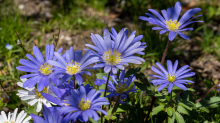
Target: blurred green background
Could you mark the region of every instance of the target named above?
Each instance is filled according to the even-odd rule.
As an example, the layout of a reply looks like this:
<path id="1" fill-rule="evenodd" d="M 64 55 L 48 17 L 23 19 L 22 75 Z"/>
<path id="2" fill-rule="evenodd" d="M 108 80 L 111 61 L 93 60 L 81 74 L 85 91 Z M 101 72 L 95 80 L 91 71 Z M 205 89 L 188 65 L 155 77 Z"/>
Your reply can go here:
<path id="1" fill-rule="evenodd" d="M 46 45 L 53 43 L 53 35 L 58 33 L 60 28 L 60 37 L 56 49 L 62 47 L 67 50 L 71 45 L 78 50 L 83 50 L 85 43 L 92 43 L 90 37 L 90 33 L 96 33 L 102 35 L 103 28 L 109 28 L 113 27 L 118 31 L 122 28 L 128 28 L 130 32 L 134 30 L 137 31 L 136 35 L 144 35 L 142 42 L 147 42 L 147 47 L 143 56 L 142 57 L 147 61 L 141 65 L 142 69 L 146 76 L 151 73 L 150 67 L 160 60 L 162 56 L 168 40 L 167 33 L 159 36 L 159 32 L 151 29 L 154 26 L 137 18 L 150 12 L 147 10 L 151 8 L 158 10 L 165 9 L 169 7 L 174 6 L 177 0 L 28 0 L 0 0 L 0 81 L 10 97 L 10 99 L 1 87 L 0 89 L 0 110 L 8 103 L 7 107 L 10 109 L 17 107 L 23 107 L 24 105 L 16 95 L 18 87 L 17 88 L 16 82 L 20 81 L 19 78 L 24 72 L 17 71 L 16 68 L 19 64 L 19 59 L 26 58 L 24 50 L 17 44 L 17 40 L 20 40 L 27 52 L 32 54 L 32 46 L 37 45 L 43 53 Z M 204 15 L 196 20 L 204 20 L 204 23 L 196 23 L 191 25 L 195 30 L 186 33 L 190 38 L 190 40 L 184 40 L 177 36 L 174 41 L 172 41 L 168 51 L 166 59 L 174 60 L 178 59 L 181 66 L 186 64 L 190 65 L 190 68 L 197 74 L 193 79 L 196 83 L 190 86 L 197 90 L 196 94 L 198 97 L 204 93 L 207 89 L 211 87 L 219 80 L 220 76 L 220 30 L 219 26 L 220 12 L 220 1 L 216 0 L 181 0 L 182 6 L 182 14 L 188 10 L 188 9 L 198 7 L 203 10 L 196 15 Z M 88 75 L 86 81 L 92 83 L 95 79 L 95 75 L 89 77 Z M 6 49 L 5 44 L 9 44 L 14 47 L 10 50 Z M 210 95 L 218 95 L 217 91 L 213 91 Z M 17 31 L 18 36 L 15 35 Z M 14 101 L 16 105 L 13 104 Z"/>

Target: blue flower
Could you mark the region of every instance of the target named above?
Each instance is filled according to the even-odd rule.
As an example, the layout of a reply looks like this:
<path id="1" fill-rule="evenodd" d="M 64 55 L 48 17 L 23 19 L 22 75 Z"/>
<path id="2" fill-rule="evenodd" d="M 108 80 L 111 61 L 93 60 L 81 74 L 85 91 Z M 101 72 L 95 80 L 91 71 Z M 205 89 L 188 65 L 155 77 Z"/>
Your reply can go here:
<path id="1" fill-rule="evenodd" d="M 64 99 L 65 101 L 65 97 L 70 96 L 71 96 L 71 90 L 75 89 L 74 88 L 73 84 L 74 84 L 72 80 L 71 79 L 70 83 L 66 82 L 64 82 L 64 85 L 53 86 L 52 84 L 50 87 L 52 91 L 53 91 L 56 96 L 56 97 L 53 96 L 49 94 L 45 93 L 41 93 L 43 97 L 49 101 L 50 101 L 56 104 L 61 106 L 65 106 L 67 104 L 62 102 Z M 84 86 L 86 90 L 87 95 L 91 89 L 92 90 L 93 87 L 88 84 Z"/>
<path id="2" fill-rule="evenodd" d="M 34 46 L 33 49 L 34 54 L 36 58 L 29 54 L 26 54 L 26 55 L 29 60 L 22 59 L 18 61 L 25 66 L 18 66 L 16 69 L 21 71 L 30 72 L 32 73 L 21 76 L 21 79 L 26 78 L 30 78 L 24 82 L 23 87 L 24 88 L 26 87 L 31 88 L 35 86 L 38 82 L 38 91 L 42 91 L 44 88 L 45 87 L 49 86 L 50 82 L 53 82 L 50 80 L 56 81 L 56 79 L 59 79 L 55 77 L 49 78 L 49 75 L 54 72 L 53 70 L 53 66 L 47 62 L 50 60 L 56 60 L 56 57 L 54 57 L 54 45 L 46 45 L 45 54 L 45 60 L 44 58 L 38 47 Z M 62 48 L 61 48 L 56 52 L 60 53 L 62 50 Z"/>
<path id="3" fill-rule="evenodd" d="M 112 75 L 111 77 L 113 81 L 113 83 L 110 79 L 109 81 L 108 88 L 107 92 L 110 92 L 110 94 L 106 96 L 106 97 L 110 98 L 108 97 L 119 96 L 120 94 L 120 102 L 123 103 L 121 100 L 127 98 L 127 95 L 131 92 L 136 92 L 137 89 L 135 89 L 135 85 L 133 83 L 133 86 L 130 86 L 135 79 L 136 77 L 133 75 L 132 74 L 129 78 L 125 78 L 125 70 L 124 70 L 122 71 L 121 72 L 119 76 L 119 81 L 117 81 L 117 77 L 116 75 Z M 103 76 L 102 78 L 103 78 L 105 82 L 107 81 L 107 77 Z"/>
<path id="4" fill-rule="evenodd" d="M 185 78 L 190 77 L 195 75 L 195 73 L 193 72 L 188 72 L 192 69 L 186 69 L 190 66 L 186 65 L 182 67 L 178 70 L 177 71 L 178 61 L 177 59 L 174 64 L 173 66 L 172 63 L 170 60 L 167 60 L 167 67 L 168 71 L 159 63 L 157 61 L 156 65 L 161 69 L 161 71 L 156 68 L 157 67 L 152 66 L 151 68 L 154 72 L 158 74 L 159 75 L 152 75 L 152 77 L 154 77 L 158 78 L 151 81 L 154 85 L 160 85 L 160 87 L 156 90 L 159 91 L 160 91 L 167 86 L 168 86 L 168 91 L 170 94 L 171 90 L 172 92 L 173 84 L 180 88 L 184 90 L 188 90 L 187 89 L 184 85 L 184 84 L 188 84 L 187 82 L 191 83 L 195 83 L 193 81 L 184 79 Z"/>
<path id="5" fill-rule="evenodd" d="M 8 44 L 6 44 L 5 47 L 6 49 L 10 50 L 14 47 L 12 45 Z"/>
<path id="6" fill-rule="evenodd" d="M 202 10 L 200 8 L 196 8 L 188 10 L 179 20 L 178 22 L 178 20 L 181 10 L 181 4 L 180 2 L 176 2 L 174 9 L 173 7 L 171 7 L 166 10 L 161 10 L 163 16 L 160 15 L 156 10 L 152 9 L 147 9 L 155 15 L 157 16 L 155 17 L 147 12 L 146 15 L 150 17 L 140 16 L 139 19 L 140 19 L 159 26 L 161 27 L 154 27 L 151 29 L 156 30 L 161 30 L 160 33 L 160 34 L 164 34 L 165 32 L 169 31 L 169 40 L 171 41 L 175 38 L 176 34 L 176 33 L 180 35 L 183 38 L 188 40 L 190 38 L 181 32 L 184 31 L 193 30 L 193 28 L 184 28 L 190 24 L 197 22 L 204 22 L 202 21 L 191 21 L 195 18 L 202 16 L 203 15 L 199 15 L 192 18 L 192 16 Z"/>
<path id="7" fill-rule="evenodd" d="M 51 107 L 48 109 L 44 104 L 43 107 L 43 113 L 42 111 L 44 118 L 41 117 L 33 114 L 30 114 L 34 121 L 34 123 L 61 123 L 63 116 L 60 114 L 59 109 L 60 111 L 60 107 Z M 64 123 L 63 121 L 62 123 Z"/>
<path id="8" fill-rule="evenodd" d="M 81 122 L 87 122 L 89 117 L 93 118 L 96 121 L 100 120 L 99 119 L 99 117 L 96 111 L 100 111 L 102 113 L 106 115 L 108 115 L 105 111 L 101 109 L 101 105 L 109 105 L 109 104 L 108 100 L 104 97 L 98 97 L 101 95 L 100 92 L 101 91 L 96 91 L 96 89 L 93 89 L 87 92 L 86 88 L 83 86 L 79 86 L 81 87 L 77 90 L 71 90 L 71 95 L 64 98 L 65 99 L 64 103 L 66 103 L 66 106 L 61 107 L 60 112 L 65 115 L 66 115 L 63 120 L 64 122 L 75 121 L 73 122 L 77 121 L 77 117 Z"/>
<path id="9" fill-rule="evenodd" d="M 142 42 L 138 41 L 134 43 L 133 42 L 135 36 L 134 34 L 130 35 L 127 39 L 127 36 L 124 30 L 121 30 L 117 35 L 115 39 L 113 39 L 114 41 L 111 40 L 110 34 L 108 30 L 106 29 L 104 29 L 104 37 L 99 36 L 101 35 L 95 34 L 91 34 L 91 38 L 95 46 L 94 46 L 90 44 L 86 44 L 87 47 L 89 47 L 95 51 L 96 52 L 92 52 L 99 58 L 100 63 L 97 64 L 92 67 L 96 68 L 100 68 L 104 67 L 104 69 L 105 73 L 109 73 L 111 70 L 115 75 L 117 72 L 117 68 L 124 70 L 124 66 L 122 65 L 128 65 L 128 63 L 140 64 L 145 61 L 145 60 L 140 57 L 134 56 L 132 56 L 136 53 L 140 53 L 146 48 L 140 47 Z"/>
<path id="10" fill-rule="evenodd" d="M 63 58 L 59 53 L 55 52 L 54 55 L 57 57 L 58 61 L 49 60 L 48 63 L 54 66 L 56 66 L 56 68 L 54 68 L 54 72 L 49 76 L 51 77 L 55 75 L 62 74 L 66 74 L 61 78 L 60 83 L 61 84 L 66 81 L 70 80 L 73 75 L 75 75 L 76 80 L 79 86 L 80 85 L 81 85 L 83 81 L 82 75 L 84 74 L 91 75 L 91 73 L 87 71 L 83 71 L 86 69 L 93 69 L 92 67 L 88 67 L 88 65 L 95 63 L 99 61 L 98 59 L 100 58 L 96 57 L 91 57 L 91 51 L 87 51 L 83 56 L 81 59 L 82 54 L 82 50 L 76 50 L 75 53 L 73 47 L 70 47 L 70 50 L 66 50 L 65 55 Z M 65 57 L 66 59 L 66 60 L 64 59 Z"/>

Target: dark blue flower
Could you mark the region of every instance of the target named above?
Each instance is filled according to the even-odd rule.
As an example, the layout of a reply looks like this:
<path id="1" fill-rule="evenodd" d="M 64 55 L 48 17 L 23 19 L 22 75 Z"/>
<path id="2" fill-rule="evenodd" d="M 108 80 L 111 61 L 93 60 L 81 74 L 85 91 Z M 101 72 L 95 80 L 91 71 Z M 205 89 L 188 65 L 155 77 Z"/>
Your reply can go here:
<path id="1" fill-rule="evenodd" d="M 141 47 L 142 43 L 140 41 L 136 41 L 134 40 L 135 36 L 134 33 L 132 34 L 128 37 L 124 30 L 121 30 L 117 35 L 115 39 L 111 40 L 111 37 L 109 31 L 106 29 L 104 29 L 104 33 L 102 38 L 99 34 L 91 34 L 91 38 L 95 46 L 94 46 L 90 44 L 86 44 L 87 47 L 89 47 L 94 50 L 93 54 L 98 57 L 100 62 L 93 66 L 95 68 L 100 68 L 104 67 L 104 69 L 105 73 L 109 73 L 111 70 L 113 74 L 116 74 L 117 72 L 117 68 L 124 70 L 124 66 L 122 65 L 128 65 L 128 63 L 140 64 L 145 61 L 145 60 L 140 57 L 134 56 L 135 53 L 139 53 L 143 51 L 145 48 L 146 47 Z"/>
<path id="2" fill-rule="evenodd" d="M 110 79 L 109 81 L 108 88 L 107 92 L 110 92 L 110 94 L 106 96 L 106 97 L 110 98 L 108 97 L 119 96 L 120 94 L 120 102 L 123 103 L 121 100 L 127 98 L 127 95 L 131 92 L 136 92 L 137 89 L 135 89 L 135 85 L 131 86 L 132 82 L 134 81 L 136 77 L 133 75 L 132 74 L 129 78 L 125 78 L 125 70 L 124 70 L 122 71 L 121 72 L 119 76 L 119 81 L 117 81 L 117 76 L 115 75 L 111 75 L 111 77 L 113 81 L 113 83 Z M 105 82 L 107 81 L 107 77 L 104 76 L 102 77 Z"/>
<path id="3" fill-rule="evenodd" d="M 81 85 L 83 81 L 82 75 L 84 74 L 91 75 L 91 73 L 87 71 L 84 70 L 87 69 L 93 69 L 92 67 L 88 67 L 88 65 L 95 63 L 99 61 L 98 59 L 100 58 L 96 57 L 91 57 L 91 51 L 87 51 L 82 58 L 82 50 L 76 50 L 75 53 L 73 47 L 69 47 L 71 48 L 68 50 L 66 50 L 65 55 L 63 58 L 59 53 L 55 52 L 54 55 L 57 57 L 58 61 L 49 60 L 48 63 L 49 63 L 54 66 L 56 66 L 53 73 L 49 76 L 51 77 L 55 76 L 53 75 L 63 74 L 65 75 L 61 78 L 60 83 L 61 84 L 66 81 L 70 80 L 73 75 L 74 75 L 79 86 L 80 85 Z M 65 58 L 67 59 L 64 59 Z"/>
<path id="4" fill-rule="evenodd" d="M 34 123 L 62 123 L 60 122 L 64 123 L 68 123 L 66 122 L 62 122 L 63 116 L 60 114 L 59 109 L 60 111 L 60 107 L 51 107 L 48 109 L 44 104 L 43 107 L 43 113 L 42 111 L 44 118 L 41 117 L 37 115 L 31 114 L 30 114 L 34 121 Z"/>
<path id="5" fill-rule="evenodd" d="M 33 53 L 34 51 L 35 58 L 31 55 L 30 54 L 26 54 L 26 55 L 29 60 L 21 59 L 19 61 L 20 63 L 24 65 L 25 66 L 18 66 L 16 69 L 21 71 L 30 72 L 32 73 L 21 76 L 21 79 L 25 78 L 29 78 L 28 80 L 24 82 L 23 86 L 24 88 L 26 87 L 31 88 L 35 86 L 38 82 L 38 91 L 41 91 L 50 84 L 51 80 L 57 81 L 55 80 L 59 78 L 54 77 L 49 78 L 49 75 L 54 72 L 53 69 L 54 67 L 50 64 L 47 62 L 50 60 L 56 60 L 56 57 L 54 57 L 54 45 L 46 45 L 45 54 L 45 60 L 44 58 L 38 47 L 34 46 L 33 49 Z M 62 48 L 61 48 L 56 52 L 60 53 L 62 50 Z"/>
<path id="6" fill-rule="evenodd" d="M 178 61 L 177 59 L 174 64 L 173 66 L 172 63 L 170 60 L 167 60 L 167 70 L 159 63 L 157 61 L 156 65 L 161 69 L 161 71 L 156 68 L 157 67 L 152 66 L 151 68 L 154 72 L 158 74 L 159 75 L 152 75 L 152 77 L 154 77 L 158 78 L 151 81 L 154 85 L 160 85 L 160 87 L 156 90 L 159 91 L 160 91 L 167 86 L 168 86 L 168 91 L 170 94 L 171 90 L 172 92 L 173 84 L 180 88 L 184 90 L 188 90 L 187 89 L 183 84 L 194 83 L 193 81 L 184 79 L 185 78 L 190 77 L 195 75 L 195 73 L 193 72 L 188 72 L 192 69 L 186 69 L 190 66 L 186 65 L 182 67 L 178 70 L 177 71 Z"/>
<path id="7" fill-rule="evenodd" d="M 101 105 L 109 105 L 109 104 L 108 100 L 104 97 L 98 97 L 101 95 L 100 92 L 101 91 L 96 91 L 96 89 L 93 89 L 89 91 L 88 92 L 84 86 L 79 86 L 81 87 L 77 90 L 75 89 L 70 91 L 71 93 L 71 95 L 64 98 L 66 100 L 62 101 L 62 102 L 66 104 L 66 106 L 61 107 L 60 112 L 65 115 L 66 115 L 63 120 L 65 122 L 74 121 L 74 123 L 78 119 L 82 122 L 86 122 L 88 121 L 88 117 L 90 117 L 97 121 L 99 120 L 99 117 L 96 111 L 100 111 L 102 113 L 106 115 L 108 115 L 105 111 L 101 109 Z"/>
<path id="8" fill-rule="evenodd" d="M 64 82 L 64 85 L 53 86 L 52 84 L 50 87 L 52 91 L 53 91 L 56 96 L 56 97 L 53 96 L 49 94 L 45 93 L 41 93 L 43 97 L 49 101 L 50 101 L 56 104 L 61 106 L 65 106 L 67 104 L 62 102 L 64 99 L 65 101 L 65 97 L 70 96 L 71 96 L 71 90 L 73 90 L 74 89 L 73 82 L 71 79 L 70 83 L 66 82 Z M 84 86 L 86 90 L 87 95 L 91 89 L 92 90 L 93 87 L 88 84 Z"/>
<path id="9" fill-rule="evenodd" d="M 175 8 L 171 7 L 166 10 L 161 10 L 163 16 L 160 15 L 156 10 L 152 9 L 147 9 L 155 15 L 157 16 L 155 17 L 147 12 L 146 15 L 150 17 L 140 16 L 139 19 L 140 19 L 159 26 L 161 27 L 154 27 L 151 29 L 156 30 L 161 30 L 160 33 L 160 34 L 164 34 L 165 32 L 169 31 L 169 40 L 171 41 L 175 38 L 176 34 L 176 33 L 180 35 L 183 38 L 188 40 L 190 38 L 181 32 L 184 31 L 193 30 L 193 28 L 184 28 L 190 24 L 197 22 L 204 22 L 202 21 L 191 21 L 195 18 L 202 16 L 203 15 L 199 15 L 192 18 L 192 16 L 202 10 L 199 8 L 190 9 L 178 20 L 181 10 L 181 3 L 179 2 L 177 2 L 174 7 Z"/>

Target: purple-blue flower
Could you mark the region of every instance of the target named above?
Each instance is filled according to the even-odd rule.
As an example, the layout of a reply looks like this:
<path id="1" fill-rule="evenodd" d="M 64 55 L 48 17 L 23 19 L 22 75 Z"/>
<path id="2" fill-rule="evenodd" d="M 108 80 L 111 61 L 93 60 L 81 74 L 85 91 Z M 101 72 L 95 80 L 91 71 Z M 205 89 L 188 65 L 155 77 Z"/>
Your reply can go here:
<path id="1" fill-rule="evenodd" d="M 104 97 L 98 97 L 101 95 L 100 92 L 101 91 L 96 91 L 96 89 L 93 89 L 87 92 L 86 88 L 83 86 L 79 86 L 81 87 L 77 90 L 75 89 L 70 91 L 71 93 L 71 95 L 64 98 L 66 100 L 62 102 L 66 104 L 67 105 L 60 108 L 62 109 L 59 110 L 61 114 L 66 115 L 63 120 L 65 122 L 74 121 L 74 123 L 78 119 L 82 122 L 87 122 L 89 117 L 93 118 L 96 121 L 100 120 L 99 119 L 99 117 L 96 111 L 100 111 L 102 113 L 106 115 L 109 115 L 105 111 L 101 109 L 101 105 L 109 105 L 109 104 L 108 100 Z"/>
<path id="2" fill-rule="evenodd" d="M 19 61 L 23 66 L 18 66 L 16 69 L 21 71 L 30 72 L 32 73 L 21 76 L 21 79 L 26 78 L 30 78 L 24 82 L 23 86 L 24 88 L 26 87 L 31 88 L 35 86 L 38 82 L 38 91 L 42 91 L 44 88 L 45 87 L 49 86 L 50 82 L 52 82 L 51 80 L 55 81 L 58 78 L 54 77 L 49 78 L 49 74 L 50 75 L 54 72 L 53 69 L 54 67 L 50 64 L 47 62 L 50 60 L 56 60 L 56 57 L 54 57 L 54 46 L 53 44 L 51 45 L 46 45 L 45 54 L 45 60 L 44 58 L 38 47 L 36 46 L 33 47 L 33 51 L 35 56 L 35 58 L 31 55 L 30 54 L 26 54 L 26 57 L 30 60 L 20 59 Z M 62 48 L 61 48 L 56 52 L 60 53 L 62 50 Z"/>
<path id="3" fill-rule="evenodd" d="M 115 75 L 111 75 L 111 77 L 113 81 L 113 82 L 110 80 L 109 79 L 108 88 L 107 92 L 111 93 L 105 97 L 107 97 L 110 98 L 108 97 L 119 96 L 120 94 L 120 102 L 123 103 L 121 100 L 122 99 L 128 98 L 127 97 L 127 95 L 131 92 L 136 92 L 137 89 L 135 89 L 135 85 L 131 86 L 132 82 L 134 81 L 136 77 L 133 75 L 132 74 L 129 78 L 125 78 L 125 70 L 121 71 L 121 72 L 119 76 L 119 80 L 117 82 L 117 76 Z M 107 77 L 104 76 L 102 77 L 104 81 L 101 82 L 107 81 Z M 99 79 L 98 81 L 100 81 Z"/>
<path id="4" fill-rule="evenodd" d="M 169 31 L 169 40 L 171 41 L 175 38 L 176 34 L 176 33 L 180 35 L 183 38 L 188 40 L 190 38 L 181 32 L 184 31 L 193 30 L 193 28 L 184 28 L 190 24 L 197 22 L 204 22 L 202 21 L 191 21 L 195 18 L 202 16 L 203 15 L 199 15 L 192 18 L 192 16 L 202 10 L 199 8 L 190 9 L 178 20 L 181 10 L 181 3 L 179 2 L 177 2 L 174 7 L 175 8 L 171 7 L 166 10 L 161 10 L 163 16 L 160 15 L 156 10 L 152 9 L 147 9 L 151 12 L 155 15 L 156 15 L 156 17 L 148 13 L 145 13 L 145 14 L 150 17 L 140 16 L 139 19 L 146 21 L 147 21 L 152 24 L 154 24 L 159 26 L 161 27 L 154 27 L 151 29 L 156 30 L 161 30 L 160 33 L 160 34 L 164 34 L 165 32 Z"/>
<path id="5" fill-rule="evenodd" d="M 84 74 L 91 75 L 91 73 L 87 71 L 84 70 L 87 69 L 93 69 L 92 67 L 88 67 L 88 65 L 95 63 L 99 61 L 98 59 L 100 58 L 96 57 L 91 57 L 91 51 L 87 51 L 82 58 L 82 50 L 76 50 L 75 53 L 73 47 L 69 47 L 71 48 L 65 52 L 65 57 L 66 59 L 59 54 L 61 53 L 56 52 L 53 54 L 57 57 L 58 61 L 49 60 L 48 63 L 54 66 L 56 66 L 53 73 L 49 76 L 51 77 L 55 75 L 62 74 L 64 74 L 65 75 L 61 78 L 60 83 L 61 84 L 66 81 L 70 80 L 73 76 L 74 75 L 76 80 L 79 86 L 80 85 L 81 85 L 83 81 L 82 75 Z"/>
<path id="6" fill-rule="evenodd" d="M 64 85 L 53 86 L 52 84 L 50 87 L 52 91 L 53 91 L 56 96 L 56 97 L 53 96 L 49 94 L 45 93 L 41 93 L 43 97 L 49 101 L 50 101 L 56 104 L 61 106 L 65 106 L 67 104 L 62 102 L 64 99 L 65 101 L 65 97 L 70 96 L 71 96 L 71 90 L 75 89 L 74 88 L 73 82 L 71 79 L 70 83 L 66 82 L 64 82 Z M 86 90 L 87 95 L 91 89 L 92 90 L 93 87 L 88 84 L 84 86 Z"/>
<path id="7" fill-rule="evenodd" d="M 66 122 L 62 122 L 63 116 L 60 114 L 59 109 L 60 111 L 60 107 L 53 107 L 47 108 L 44 104 L 43 106 L 43 110 L 42 115 L 43 113 L 44 118 L 41 117 L 37 115 L 31 114 L 30 114 L 34 121 L 34 123 L 62 123 L 60 122 L 64 123 L 68 123 Z"/>
<path id="8" fill-rule="evenodd" d="M 172 91 L 173 85 L 175 85 L 180 88 L 184 90 L 188 90 L 187 89 L 184 85 L 184 84 L 188 84 L 188 82 L 190 83 L 194 83 L 193 81 L 184 79 L 185 78 L 190 77 L 195 75 L 195 73 L 193 72 L 188 72 L 192 69 L 186 69 L 190 66 L 186 65 L 182 67 L 178 70 L 177 71 L 178 61 L 177 59 L 174 64 L 173 66 L 172 63 L 170 60 L 167 60 L 167 70 L 159 63 L 157 61 L 156 65 L 161 69 L 159 70 L 153 66 L 151 68 L 154 72 L 158 74 L 159 75 L 152 75 L 152 77 L 154 77 L 158 78 L 151 81 L 154 85 L 160 85 L 160 87 L 156 90 L 159 91 L 160 91 L 167 86 L 168 86 L 168 92 L 170 93 Z"/>
<path id="9" fill-rule="evenodd" d="M 86 44 L 87 47 L 89 47 L 94 50 L 93 54 L 98 57 L 100 62 L 93 66 L 95 68 L 100 68 L 104 67 L 104 71 L 105 73 L 109 73 L 111 70 L 113 74 L 116 74 L 117 72 L 117 68 L 124 70 L 124 66 L 122 65 L 128 65 L 128 63 L 140 64 L 145 61 L 145 60 L 140 57 L 136 56 L 134 56 L 135 53 L 139 53 L 143 51 L 146 48 L 142 47 L 139 47 L 142 45 L 140 41 L 134 42 L 133 43 L 135 36 L 136 35 L 132 34 L 128 37 L 124 30 L 121 30 L 117 35 L 115 39 L 111 40 L 111 37 L 109 32 L 108 29 L 104 29 L 103 37 L 97 34 L 91 34 L 91 38 L 95 46 L 94 46 L 90 44 Z"/>

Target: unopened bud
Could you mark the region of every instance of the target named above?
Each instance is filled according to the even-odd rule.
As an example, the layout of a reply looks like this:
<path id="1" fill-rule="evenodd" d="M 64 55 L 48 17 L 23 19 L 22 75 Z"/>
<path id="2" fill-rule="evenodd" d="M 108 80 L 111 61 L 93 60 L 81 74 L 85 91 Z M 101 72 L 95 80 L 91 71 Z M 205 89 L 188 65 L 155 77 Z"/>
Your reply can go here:
<path id="1" fill-rule="evenodd" d="M 17 45 L 20 46 L 21 45 L 21 41 L 19 40 L 17 40 Z"/>

